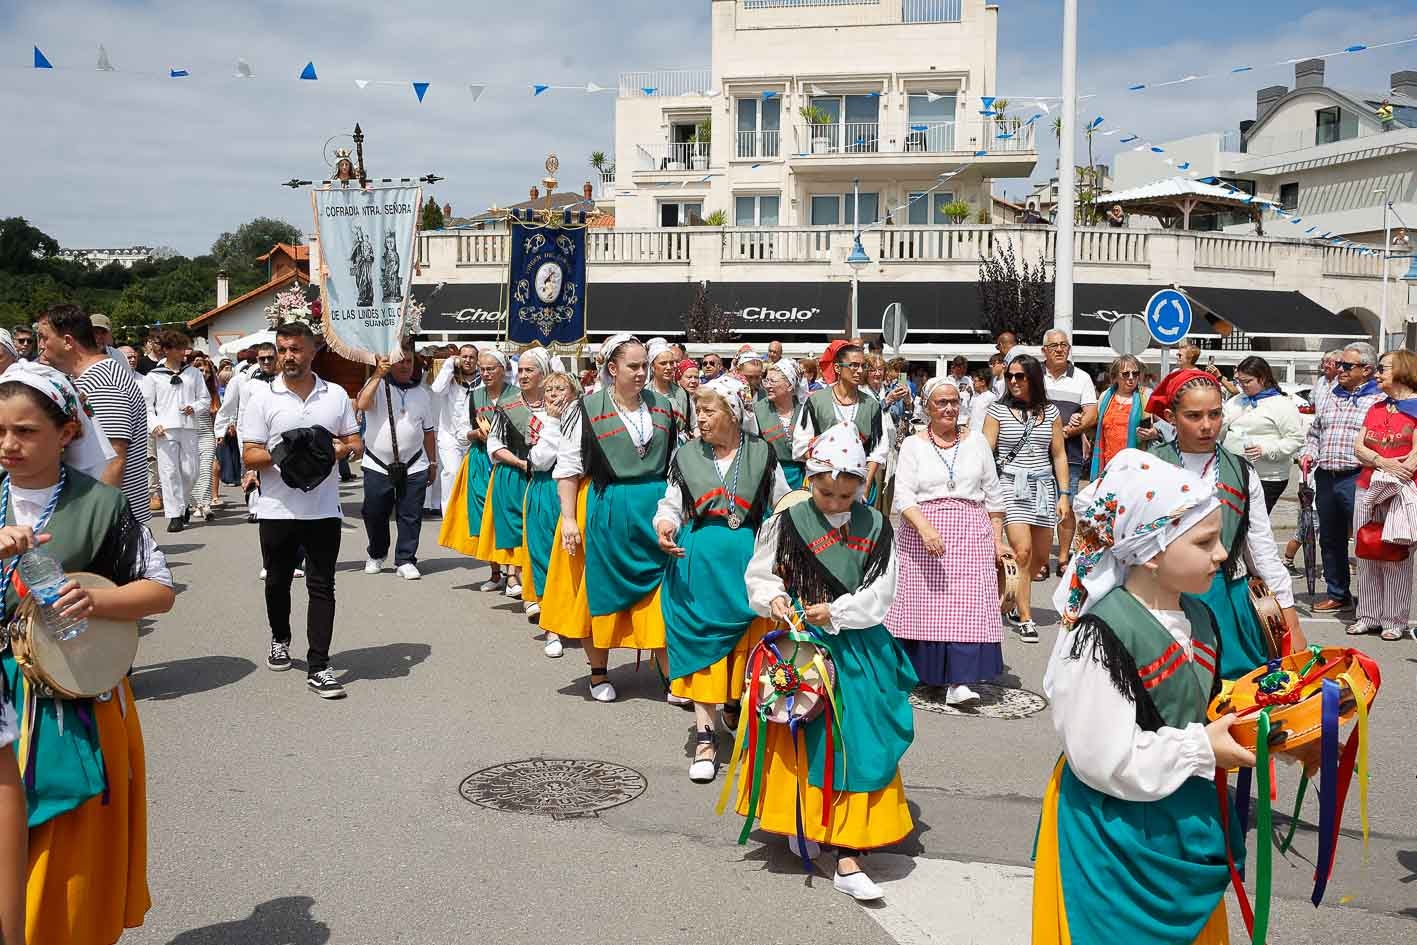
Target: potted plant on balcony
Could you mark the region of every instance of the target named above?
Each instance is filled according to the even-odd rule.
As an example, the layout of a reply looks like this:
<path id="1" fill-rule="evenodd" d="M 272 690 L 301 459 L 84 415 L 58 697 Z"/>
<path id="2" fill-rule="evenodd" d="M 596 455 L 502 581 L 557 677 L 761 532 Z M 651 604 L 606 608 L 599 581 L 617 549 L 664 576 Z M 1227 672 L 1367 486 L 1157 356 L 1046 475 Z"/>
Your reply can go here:
<path id="1" fill-rule="evenodd" d="M 939 209 L 942 214 L 954 224 L 960 224 L 967 220 L 971 212 L 970 204 L 960 200 L 953 200 Z"/>
<path id="2" fill-rule="evenodd" d="M 720 209 L 712 212 L 703 219 L 703 225 L 708 226 L 724 227 L 728 225 L 728 218 L 725 210 Z"/>
<path id="3" fill-rule="evenodd" d="M 605 152 L 597 150 L 593 152 L 590 158 L 590 165 L 598 172 L 602 183 L 609 183 L 615 180 L 615 164 L 607 158 Z"/>
<path id="4" fill-rule="evenodd" d="M 696 125 L 694 132 L 689 139 L 691 146 L 691 161 L 692 169 L 696 171 L 707 170 L 709 165 L 709 147 L 711 143 L 711 119 L 706 119 Z"/>
<path id="5" fill-rule="evenodd" d="M 828 126 L 833 123 L 833 118 L 828 112 L 815 105 L 807 105 L 800 108 L 799 113 L 810 132 L 812 154 L 823 154 L 830 152 L 830 130 Z"/>

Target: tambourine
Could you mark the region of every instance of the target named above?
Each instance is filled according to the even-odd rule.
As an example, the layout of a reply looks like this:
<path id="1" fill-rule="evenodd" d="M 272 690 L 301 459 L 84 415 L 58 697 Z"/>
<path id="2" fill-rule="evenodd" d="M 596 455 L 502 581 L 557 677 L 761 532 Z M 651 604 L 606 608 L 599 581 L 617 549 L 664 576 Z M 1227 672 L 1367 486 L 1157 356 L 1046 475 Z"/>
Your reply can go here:
<path id="1" fill-rule="evenodd" d="M 782 496 L 774 506 L 773 510 L 774 514 L 780 513 L 794 506 L 810 500 L 812 495 L 809 489 L 797 489 L 789 492 Z"/>
<path id="2" fill-rule="evenodd" d="M 745 689 L 748 699 L 749 717 L 780 724 L 805 722 L 821 714 L 834 697 L 835 672 L 830 653 L 816 632 L 805 627 L 795 626 L 768 632 L 749 654 L 745 674 Z"/>
<path id="3" fill-rule="evenodd" d="M 1021 586 L 1021 574 L 1016 557 L 1012 554 L 1006 554 L 997 563 L 1001 607 L 1007 606 L 1010 601 L 1017 602 Z"/>
<path id="4" fill-rule="evenodd" d="M 1312 647 L 1269 662 L 1229 685 L 1212 701 L 1207 714 L 1212 721 L 1234 712 L 1238 719 L 1229 732 L 1235 740 L 1253 752 L 1258 740 L 1258 716 L 1267 708 L 1270 728 L 1268 743 L 1270 752 L 1290 752 L 1319 739 L 1324 729 L 1323 693 L 1325 679 L 1340 687 L 1336 724 L 1348 723 L 1362 709 L 1363 716 L 1375 698 L 1381 683 L 1380 671 L 1374 661 L 1354 649 Z"/>
<path id="5" fill-rule="evenodd" d="M 477 427 L 480 433 L 485 437 L 490 434 L 492 427 L 491 421 L 482 416 L 478 416 L 476 419 Z"/>
<path id="6" fill-rule="evenodd" d="M 120 684 L 132 666 L 139 647 L 138 622 L 89 617 L 87 630 L 70 640 L 60 641 L 44 626 L 38 600 L 30 593 L 23 598 L 7 631 L 12 652 L 20 669 L 31 682 L 57 696 L 70 699 L 89 698 L 104 694 Z M 111 580 L 92 573 L 76 572 L 68 576 L 87 589 L 108 589 L 116 586 Z"/>
<path id="7" fill-rule="evenodd" d="M 1255 612 L 1264 635 L 1264 640 L 1268 654 L 1272 658 L 1288 656 L 1291 644 L 1288 625 L 1281 606 L 1265 581 L 1257 576 L 1251 576 L 1248 581 L 1248 590 L 1250 602 Z"/>

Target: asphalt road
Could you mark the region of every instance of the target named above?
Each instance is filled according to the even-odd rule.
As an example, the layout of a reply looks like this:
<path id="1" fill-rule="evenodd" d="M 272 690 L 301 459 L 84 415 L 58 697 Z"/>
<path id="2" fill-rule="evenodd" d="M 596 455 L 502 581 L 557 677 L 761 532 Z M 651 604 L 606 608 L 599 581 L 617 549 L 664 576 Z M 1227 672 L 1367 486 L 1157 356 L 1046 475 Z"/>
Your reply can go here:
<path id="1" fill-rule="evenodd" d="M 364 536 L 356 516 L 345 520 L 333 661 L 350 697 L 327 703 L 306 691 L 302 672 L 272 673 L 263 666 L 267 643 L 256 529 L 232 510 L 166 544 L 181 590 L 176 607 L 145 635 L 133 677 L 148 748 L 150 914 L 123 942 L 138 945 L 321 945 L 325 943 L 766 943 L 1027 942 L 1028 868 L 1041 794 L 1059 749 L 1046 711 L 1014 721 L 916 711 L 916 740 L 902 766 L 918 830 L 892 855 L 872 856 L 867 865 L 888 887 L 886 906 L 866 909 L 831 889 L 829 873 L 809 879 L 777 840 L 759 834 L 737 846 L 738 817 L 713 815 L 718 788 L 687 781 L 692 716 L 663 702 L 654 668 L 623 654 L 611 666 L 620 701 L 602 706 L 587 699 L 585 663 L 577 650 L 548 661 L 515 602 L 475 591 L 487 572 L 436 545 L 437 522 L 424 524 L 422 582 L 363 575 Z M 1408 735 L 1416 704 L 1417 642 L 1383 643 L 1373 637 L 1364 646 L 1382 665 L 1385 684 L 1373 717 L 1370 844 L 1365 865 L 1354 788 L 1329 898 L 1318 912 L 1307 903 L 1316 809 L 1309 800 L 1293 856 L 1276 860 L 1274 942 L 1406 945 L 1417 937 L 1417 835 L 1412 799 L 1417 763 Z M 642 795 L 596 816 L 562 819 L 487 809 L 459 796 L 462 779 L 491 766 L 532 758 L 590 759 L 628 767 L 646 780 Z M 1038 692 L 1048 647 L 1005 642 L 1009 684 Z M 1337 621 L 1306 622 L 1312 640 L 1336 644 L 1345 641 Z M 1296 776 L 1281 768 L 1279 810 L 1291 804 Z M 358 492 L 346 489 L 346 513 L 357 515 Z"/>

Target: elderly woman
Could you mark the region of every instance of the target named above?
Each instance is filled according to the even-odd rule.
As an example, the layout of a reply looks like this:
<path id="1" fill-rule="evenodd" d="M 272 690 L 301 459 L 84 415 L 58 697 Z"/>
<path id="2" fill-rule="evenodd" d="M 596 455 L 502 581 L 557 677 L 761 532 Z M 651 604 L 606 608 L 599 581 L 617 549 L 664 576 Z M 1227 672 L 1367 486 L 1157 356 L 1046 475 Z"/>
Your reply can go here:
<path id="1" fill-rule="evenodd" d="M 688 394 L 691 400 L 699 388 L 701 381 L 701 372 L 696 363 L 690 359 L 684 358 L 675 365 L 675 380 L 679 387 Z"/>
<path id="2" fill-rule="evenodd" d="M 798 397 L 799 370 L 796 362 L 784 359 L 770 366 L 765 375 L 764 382 L 767 399 L 755 401 L 752 408 L 756 419 L 758 433 L 772 448 L 789 486 L 794 490 L 802 488 L 804 479 L 804 465 L 792 458 L 792 432 L 796 425 L 801 407 Z"/>
<path id="3" fill-rule="evenodd" d="M 1417 469 L 1417 442 L 1413 436 L 1417 426 L 1417 355 L 1404 349 L 1384 354 L 1378 361 L 1378 383 L 1386 398 L 1369 408 L 1354 453 L 1363 468 L 1357 483 L 1355 523 L 1359 528 L 1370 519 L 1375 476 L 1386 480 L 1384 492 L 1407 491 Z M 1401 560 L 1377 560 L 1358 555 L 1357 621 L 1346 630 L 1352 636 L 1380 630 L 1382 640 L 1395 641 L 1412 632 L 1409 625 L 1413 580 L 1413 558 L 1410 553 Z M 1391 501 L 1402 502 L 1401 495 Z"/>
<path id="4" fill-rule="evenodd" d="M 1096 439 L 1093 448 L 1089 481 L 1097 480 L 1113 457 L 1124 448 L 1145 448 L 1160 438 L 1144 408 L 1151 392 L 1140 387 L 1143 371 L 1138 359 L 1128 354 L 1113 360 L 1108 370 L 1109 386 L 1102 392 L 1099 403 Z"/>
<path id="5" fill-rule="evenodd" d="M 1225 403 L 1224 418 L 1228 431 L 1223 443 L 1225 449 L 1250 461 L 1260 478 L 1267 512 L 1272 512 L 1289 481 L 1293 459 L 1304 444 L 1304 427 L 1296 404 L 1279 389 L 1270 365 L 1263 358 L 1252 356 L 1240 361 L 1233 376 L 1240 392 Z"/>
<path id="6" fill-rule="evenodd" d="M 1036 625 L 1032 618 L 1030 597 L 1032 574 L 1038 563 L 1047 561 L 1055 526 L 1069 512 L 1069 471 L 1059 412 L 1047 399 L 1041 363 L 1030 355 L 1019 355 L 1006 365 L 1007 397 L 989 407 L 982 432 L 988 441 L 998 467 L 1000 483 L 1008 500 L 1005 514 L 1006 536 L 1018 562 L 1022 585 L 1017 596 L 1017 632 L 1022 642 L 1037 643 L 1039 638 Z"/>
<path id="7" fill-rule="evenodd" d="M 965 432 L 960 425 L 961 398 L 958 387 L 948 377 L 927 381 L 922 394 L 929 425 L 903 441 L 896 471 L 894 510 L 904 522 L 896 534 L 899 576 L 896 595 L 883 623 L 901 643 L 922 683 L 946 688 L 946 704 L 957 705 L 979 699 L 968 684 L 995 678 L 1002 670 L 1002 626 L 997 601 L 996 564 L 1009 550 L 1003 539 L 1005 503 L 988 441 L 981 432 Z"/>
<path id="8" fill-rule="evenodd" d="M 668 483 L 653 520 L 661 551 L 669 556 L 661 593 L 672 693 L 694 703 L 696 752 L 688 776 L 695 783 L 710 783 L 717 774 L 714 708 L 722 705 L 727 726 L 736 730 L 747 654 L 772 624 L 766 619 L 756 617 L 739 576 L 746 571 L 758 529 L 788 488 L 769 444 L 743 432 L 747 386 L 732 377 L 721 377 L 703 386 L 695 397 L 700 437 L 681 446 L 672 460 Z"/>

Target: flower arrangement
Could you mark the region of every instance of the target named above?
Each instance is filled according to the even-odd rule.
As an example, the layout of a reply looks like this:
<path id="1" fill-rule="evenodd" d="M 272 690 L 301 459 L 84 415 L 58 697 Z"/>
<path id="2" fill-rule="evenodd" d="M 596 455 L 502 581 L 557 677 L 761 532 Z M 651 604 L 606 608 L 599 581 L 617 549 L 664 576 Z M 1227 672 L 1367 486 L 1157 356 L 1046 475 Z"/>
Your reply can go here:
<path id="1" fill-rule="evenodd" d="M 287 290 L 277 293 L 273 302 L 265 308 L 264 315 L 273 327 L 298 321 L 306 323 L 318 336 L 322 331 L 322 320 L 312 303 L 307 300 L 304 285 L 297 280 Z"/>
<path id="2" fill-rule="evenodd" d="M 422 320 L 426 311 L 425 306 L 415 298 L 409 298 L 405 306 L 405 317 L 403 331 L 405 338 L 421 333 Z"/>

